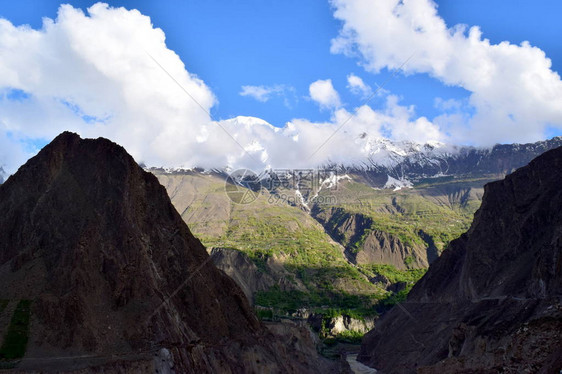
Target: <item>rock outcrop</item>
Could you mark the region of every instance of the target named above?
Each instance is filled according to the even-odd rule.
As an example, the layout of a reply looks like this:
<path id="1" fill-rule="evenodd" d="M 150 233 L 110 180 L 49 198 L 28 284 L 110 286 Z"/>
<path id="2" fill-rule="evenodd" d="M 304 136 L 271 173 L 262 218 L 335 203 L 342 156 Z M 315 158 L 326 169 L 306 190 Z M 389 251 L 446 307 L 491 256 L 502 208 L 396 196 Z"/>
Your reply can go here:
<path id="1" fill-rule="evenodd" d="M 325 335 L 332 336 L 336 336 L 343 333 L 350 332 L 357 332 L 363 334 L 365 334 L 375 326 L 376 316 L 367 316 L 360 318 L 355 318 L 348 315 L 340 315 L 332 317 L 328 317 L 321 313 L 310 313 L 307 318 L 308 323 L 315 331 L 324 333 Z"/>
<path id="2" fill-rule="evenodd" d="M 562 147 L 545 153 L 501 181 L 486 185 L 482 204 L 469 231 L 453 242 L 430 267 L 426 275 L 414 286 L 406 301 L 390 310 L 364 338 L 359 360 L 386 373 L 477 373 L 499 372 L 510 373 L 530 372 L 539 373 L 557 373 L 562 367 L 562 310 L 560 303 L 562 296 L 562 189 Z"/>
<path id="3" fill-rule="evenodd" d="M 406 244 L 397 236 L 387 232 L 373 228 L 373 219 L 362 214 L 349 212 L 340 207 L 319 208 L 315 207 L 312 211 L 312 216 L 322 224 L 330 236 L 345 247 L 345 254 L 349 261 L 355 264 L 387 264 L 392 265 L 399 269 L 404 270 L 411 267 L 416 268 L 426 268 L 429 264 L 428 258 L 434 259 L 437 255 L 433 255 L 433 247 L 428 254 L 428 246 L 414 243 Z"/>
<path id="4" fill-rule="evenodd" d="M 269 257 L 264 263 L 262 268 L 258 268 L 246 254 L 235 249 L 229 248 L 216 247 L 212 249 L 210 254 L 213 262 L 219 269 L 223 271 L 237 283 L 243 291 L 249 301 L 253 304 L 254 300 L 254 294 L 259 291 L 266 291 L 275 286 L 284 291 L 295 290 L 306 291 L 305 287 L 300 281 L 295 279 L 284 267 L 281 263 L 276 262 L 275 256 Z"/>
<path id="5" fill-rule="evenodd" d="M 26 354 L 20 364 L 20 370 L 46 370 L 92 372 L 154 372 L 158 368 L 179 373 L 302 373 L 327 371 L 326 361 L 296 351 L 276 338 L 258 321 L 241 289 L 228 277 L 214 266 L 203 245 L 195 238 L 172 205 L 166 191 L 153 175 L 142 170 L 123 148 L 105 139 L 83 140 L 73 133 L 62 133 L 0 186 L 0 299 L 15 300 L 32 299 L 30 331 Z"/>
<path id="6" fill-rule="evenodd" d="M 351 255 L 357 264 L 389 264 L 394 266 L 398 269 L 404 270 L 410 267 L 417 268 L 424 268 L 429 265 L 428 260 L 427 249 L 424 245 L 416 244 L 407 245 L 395 235 L 379 230 L 371 230 L 365 236 L 364 240 L 360 248 Z"/>
<path id="7" fill-rule="evenodd" d="M 218 247 L 212 249 L 210 254 L 214 264 L 236 282 L 248 299 L 253 305 L 255 292 L 260 291 L 265 291 L 276 284 L 274 279 L 256 266 L 247 255 L 237 250 L 229 248 L 222 248 Z"/>

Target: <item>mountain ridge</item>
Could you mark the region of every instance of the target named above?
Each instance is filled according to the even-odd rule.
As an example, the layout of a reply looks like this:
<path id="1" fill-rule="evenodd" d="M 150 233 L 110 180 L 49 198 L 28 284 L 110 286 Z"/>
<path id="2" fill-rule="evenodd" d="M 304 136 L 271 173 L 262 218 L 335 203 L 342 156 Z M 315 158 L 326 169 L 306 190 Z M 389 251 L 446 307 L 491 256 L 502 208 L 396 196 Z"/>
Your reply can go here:
<path id="1" fill-rule="evenodd" d="M 362 161 L 335 164 L 328 162 L 314 168 L 298 168 L 294 170 L 319 170 L 334 171 L 342 175 L 348 174 L 357 176 L 373 187 L 380 188 L 394 188 L 394 180 L 406 184 L 419 183 L 425 179 L 440 178 L 449 176 L 458 177 L 469 177 L 479 175 L 494 176 L 500 178 L 512 172 L 516 169 L 526 164 L 539 155 L 551 149 L 562 146 L 562 137 L 554 137 L 550 139 L 529 143 L 496 144 L 490 147 L 459 146 L 440 143 L 424 144 L 412 142 L 393 142 L 387 139 L 377 139 L 374 153 L 369 155 Z M 227 175 L 232 172 L 233 168 L 214 168 L 208 169 L 195 167 L 189 168 L 152 167 L 147 169 L 161 173 L 180 174 L 197 173 L 208 174 Z M 273 174 L 285 172 L 290 169 L 284 168 L 278 169 L 273 168 L 264 170 L 253 170 L 254 174 L 261 180 L 266 179 Z"/>
<path id="2" fill-rule="evenodd" d="M 61 371 L 84 370 L 122 372 L 126 370 L 152 372 L 160 365 L 181 372 L 317 372 L 328 369 L 327 362 L 315 357 L 306 357 L 293 347 L 284 345 L 259 322 L 239 287 L 213 264 L 203 245 L 192 234 L 171 203 L 165 189 L 153 175 L 142 170 L 122 147 L 106 139 L 80 139 L 78 135 L 66 132 L 60 135 L 0 186 L 1 231 L 0 238 L 0 299 L 13 301 L 26 299 L 31 301 L 31 320 L 26 354 L 18 365 L 21 370 L 53 370 Z"/>
<path id="3" fill-rule="evenodd" d="M 545 153 L 500 181 L 487 184 L 482 204 L 469 230 L 451 243 L 441 256 L 433 262 L 425 276 L 413 287 L 405 302 L 389 311 L 364 338 L 359 360 L 388 373 L 432 373 L 453 372 L 464 373 L 501 371 L 509 373 L 528 371 L 549 373 L 558 371 L 562 365 L 562 341 L 559 332 L 562 327 L 562 256 L 562 216 L 559 208 L 562 203 L 562 191 L 558 183 L 562 178 L 562 147 Z"/>

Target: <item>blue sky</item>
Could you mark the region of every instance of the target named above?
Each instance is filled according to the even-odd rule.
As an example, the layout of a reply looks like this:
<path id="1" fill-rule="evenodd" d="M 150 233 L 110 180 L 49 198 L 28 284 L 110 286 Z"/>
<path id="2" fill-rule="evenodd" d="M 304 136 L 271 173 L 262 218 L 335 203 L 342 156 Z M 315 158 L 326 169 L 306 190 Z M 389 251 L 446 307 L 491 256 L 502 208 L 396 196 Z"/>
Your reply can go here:
<path id="1" fill-rule="evenodd" d="M 128 10 L 137 9 L 166 34 L 166 48 L 178 54 L 186 70 L 200 78 L 217 100 L 205 106 L 211 113 L 214 120 L 226 120 L 238 116 L 258 117 L 278 127 L 285 127 L 285 123 L 300 119 L 307 123 L 330 123 L 334 125 L 365 103 L 366 94 L 352 93 L 348 87 L 348 78 L 351 74 L 360 78 L 371 91 L 388 79 L 409 51 L 395 51 L 391 43 L 408 45 L 408 40 L 390 33 L 386 44 L 371 36 L 381 31 L 380 24 L 361 29 L 361 7 L 367 7 L 376 19 L 378 2 L 335 0 L 280 1 L 262 0 L 230 1 L 207 0 L 179 1 L 138 1 L 108 1 L 110 7 L 124 7 Z M 531 141 L 562 134 L 559 113 L 545 115 L 533 130 L 526 131 L 525 126 L 532 121 L 533 113 L 528 110 L 520 113 L 508 106 L 497 113 L 486 112 L 486 107 L 495 106 L 493 90 L 480 88 L 478 80 L 472 80 L 469 72 L 457 73 L 455 67 L 445 72 L 439 70 L 438 48 L 424 47 L 430 51 L 415 51 L 406 68 L 408 74 L 399 73 L 386 84 L 384 92 L 371 99 L 368 104 L 372 121 L 382 121 L 376 133 L 403 141 L 409 129 L 393 130 L 392 118 L 399 116 L 413 126 L 419 118 L 432 124 L 416 123 L 419 128 L 411 133 L 436 133 L 436 140 L 478 145 L 486 142 L 485 136 L 471 138 L 471 134 L 486 128 L 486 122 L 507 122 L 490 133 L 491 142 Z M 525 1 L 519 0 L 509 1 L 492 0 L 454 1 L 437 1 L 437 16 L 450 28 L 458 24 L 478 27 L 492 46 L 485 51 L 497 66 L 513 66 L 516 62 L 501 62 L 509 51 L 498 52 L 494 46 L 505 40 L 518 47 L 522 41 L 529 41 L 531 46 L 540 48 L 552 62 L 550 72 L 543 67 L 541 74 L 560 73 L 562 69 L 562 49 L 559 44 L 562 32 L 559 16 L 562 12 L 562 3 L 554 0 Z M 42 29 L 44 16 L 56 20 L 61 2 L 45 0 L 0 3 L 0 16 L 15 26 L 27 25 L 36 30 Z M 119 109 L 92 102 L 87 93 L 67 91 L 52 96 L 72 112 L 52 119 L 71 123 L 67 115 L 75 115 L 92 127 L 98 118 L 112 118 Z M 52 133 L 28 130 L 20 123 L 24 118 L 3 118 L 0 111 L 8 138 L 34 145 L 40 145 L 52 139 Z M 36 91 L 0 82 L 0 86 L 13 91 L 5 96 L 8 100 L 19 95 L 38 112 L 45 111 L 47 96 L 42 89 Z M 335 104 L 322 105 L 310 96 L 312 82 L 329 79 L 338 96 Z M 341 35 L 345 27 L 352 27 L 360 38 L 345 38 L 344 45 L 355 50 L 354 55 L 333 49 L 333 40 Z M 267 101 L 241 95 L 244 86 L 262 86 L 272 90 Z M 87 14 L 92 1 L 67 1 Z M 523 88 L 519 94 L 498 99 L 499 104 L 520 99 L 526 94 Z M 348 2 L 357 8 L 346 13 L 341 10 Z M 483 40 L 474 52 L 480 53 L 485 44 Z M 430 137 L 419 136 L 411 140 L 425 141 Z M 509 73 L 501 83 L 509 87 Z M 511 77 L 523 74 L 518 66 Z M 435 54 L 424 62 L 423 53 Z M 538 65 L 545 61 L 534 55 Z M 555 86 L 560 82 L 549 77 Z M 557 99 L 555 93 L 551 98 L 554 103 Z M 468 40 L 468 28 L 463 35 Z M 508 123 L 513 118 L 513 127 Z"/>
<path id="2" fill-rule="evenodd" d="M 331 79 L 343 100 L 350 108 L 361 104 L 362 100 L 345 90 L 347 74 L 354 73 L 374 87 L 389 76 L 383 72 L 377 75 L 365 72 L 355 59 L 330 53 L 330 40 L 337 36 L 341 22 L 333 18 L 331 4 L 322 0 L 288 0 L 284 1 L 260 0 L 229 1 L 221 0 L 108 1 L 110 5 L 136 9 L 151 17 L 154 24 L 165 32 L 168 47 L 179 54 L 187 69 L 202 78 L 217 95 L 219 103 L 211 112 L 216 119 L 225 119 L 240 115 L 260 117 L 277 126 L 281 126 L 293 118 L 305 118 L 318 121 L 330 119 L 330 112 L 318 110 L 318 106 L 307 98 L 309 84 L 318 79 Z M 463 24 L 480 26 L 486 38 L 495 43 L 505 40 L 518 44 L 526 40 L 545 51 L 553 64 L 553 71 L 562 72 L 562 49 L 560 42 L 562 35 L 562 2 L 554 0 L 487 0 L 453 1 L 437 1 L 440 15 L 448 25 Z M 465 98 L 468 92 L 458 87 L 448 87 L 424 74 L 405 77 L 399 75 L 386 85 L 386 89 L 401 96 L 404 104 L 415 105 L 417 114 L 433 117 L 439 113 L 434 104 L 435 97 L 450 98 Z M 55 18 L 61 1 L 37 0 L 24 0 L 15 2 L 3 2 L 0 6 L 0 15 L 15 24 L 28 24 L 35 28 L 41 28 L 43 17 Z M 286 93 L 286 98 L 277 96 L 264 103 L 239 95 L 242 85 L 284 85 L 295 89 Z M 85 10 L 95 2 L 91 1 L 63 1 Z M 377 106 L 376 97 L 370 104 Z"/>

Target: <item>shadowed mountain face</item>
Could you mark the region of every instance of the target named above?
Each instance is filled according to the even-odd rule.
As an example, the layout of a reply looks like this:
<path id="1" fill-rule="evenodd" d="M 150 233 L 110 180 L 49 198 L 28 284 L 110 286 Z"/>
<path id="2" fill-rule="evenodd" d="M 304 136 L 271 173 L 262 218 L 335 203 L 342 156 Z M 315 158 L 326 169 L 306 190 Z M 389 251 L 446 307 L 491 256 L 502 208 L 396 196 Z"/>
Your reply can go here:
<path id="1" fill-rule="evenodd" d="M 558 148 L 545 153 L 503 180 L 486 185 L 482 204 L 469 231 L 451 243 L 450 247 L 431 265 L 426 275 L 415 285 L 404 304 L 394 307 L 364 339 L 359 360 L 388 373 L 420 372 L 425 373 L 464 372 L 557 372 L 562 366 L 562 309 L 560 304 L 562 290 L 562 148 Z"/>
<path id="2" fill-rule="evenodd" d="M 105 364 L 106 373 L 121 370 L 153 372 L 163 364 L 153 360 L 155 352 L 165 356 L 162 362 L 180 372 L 214 373 L 273 372 L 317 372 L 326 368 L 313 357 L 303 357 L 277 341 L 257 320 L 240 288 L 213 265 L 201 243 L 195 238 L 172 205 L 165 190 L 153 175 L 142 170 L 123 148 L 105 139 L 83 140 L 71 133 L 63 133 L 0 186 L 0 299 L 11 300 L 31 299 L 31 321 L 26 355 L 20 365 L 21 369 L 55 369 L 65 371 Z M 57 357 L 81 356 L 81 359 L 50 359 Z"/>

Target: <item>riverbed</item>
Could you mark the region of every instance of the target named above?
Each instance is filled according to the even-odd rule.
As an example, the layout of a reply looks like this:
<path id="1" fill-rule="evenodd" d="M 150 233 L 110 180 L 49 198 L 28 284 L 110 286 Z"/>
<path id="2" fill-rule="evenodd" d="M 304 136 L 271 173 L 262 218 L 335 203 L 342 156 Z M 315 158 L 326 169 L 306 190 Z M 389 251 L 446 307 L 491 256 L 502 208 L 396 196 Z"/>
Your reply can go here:
<path id="1" fill-rule="evenodd" d="M 356 374 L 372 374 L 377 373 L 377 370 L 367 366 L 357 361 L 357 354 L 347 354 L 346 359 L 349 364 L 352 371 Z"/>

